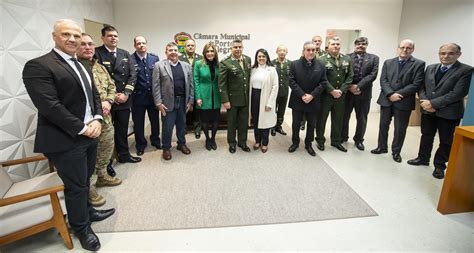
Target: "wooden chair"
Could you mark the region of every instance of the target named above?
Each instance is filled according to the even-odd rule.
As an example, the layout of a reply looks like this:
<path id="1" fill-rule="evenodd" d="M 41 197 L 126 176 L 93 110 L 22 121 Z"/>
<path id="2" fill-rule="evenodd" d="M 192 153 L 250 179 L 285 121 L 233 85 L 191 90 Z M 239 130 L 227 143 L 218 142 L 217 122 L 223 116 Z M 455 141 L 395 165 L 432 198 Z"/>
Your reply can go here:
<path id="1" fill-rule="evenodd" d="M 5 245 L 10 243 L 52 228 L 56 228 L 62 237 L 67 248 L 72 249 L 73 245 L 69 231 L 67 227 L 61 205 L 64 207 L 64 199 L 63 194 L 64 186 L 60 178 L 54 170 L 53 164 L 49 162 L 50 173 L 37 177 L 14 183 L 4 168 L 11 166 L 44 160 L 48 159 L 42 155 L 31 157 L 1 162 L 0 175 L 0 245 Z"/>

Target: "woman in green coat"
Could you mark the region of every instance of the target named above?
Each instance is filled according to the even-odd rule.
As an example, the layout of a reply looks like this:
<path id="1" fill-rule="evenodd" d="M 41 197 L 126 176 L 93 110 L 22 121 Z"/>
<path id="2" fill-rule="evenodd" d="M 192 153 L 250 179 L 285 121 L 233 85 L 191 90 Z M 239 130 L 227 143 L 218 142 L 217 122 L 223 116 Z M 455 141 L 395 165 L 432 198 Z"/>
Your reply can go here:
<path id="1" fill-rule="evenodd" d="M 218 55 L 214 43 L 210 42 L 205 44 L 203 50 L 203 59 L 196 62 L 194 68 L 194 81 L 196 106 L 199 111 L 203 131 L 206 138 L 206 142 L 205 146 L 207 150 L 217 149 L 215 138 L 218 126 L 221 104 L 221 99 L 218 86 Z M 211 126 L 211 136 L 209 136 L 209 126 Z"/>

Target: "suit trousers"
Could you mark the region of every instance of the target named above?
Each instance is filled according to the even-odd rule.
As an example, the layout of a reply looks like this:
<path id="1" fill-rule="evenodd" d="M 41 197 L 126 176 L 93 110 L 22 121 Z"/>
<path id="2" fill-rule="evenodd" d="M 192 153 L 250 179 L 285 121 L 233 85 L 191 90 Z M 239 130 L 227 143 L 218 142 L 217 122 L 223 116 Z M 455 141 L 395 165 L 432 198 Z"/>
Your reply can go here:
<path id="1" fill-rule="evenodd" d="M 370 99 L 360 99 L 355 96 L 351 94 L 346 94 L 346 97 L 342 130 L 342 137 L 345 142 L 349 139 L 349 123 L 351 116 L 353 110 L 355 109 L 356 119 L 357 123 L 356 124 L 356 130 L 353 139 L 356 142 L 363 142 L 367 126 L 368 114 L 370 110 Z"/>
<path id="2" fill-rule="evenodd" d="M 284 116 L 287 104 L 288 99 L 288 95 L 286 96 L 278 96 L 276 100 L 276 107 L 277 119 L 276 128 L 281 128 L 282 124 L 284 121 Z"/>
<path id="3" fill-rule="evenodd" d="M 308 112 L 296 110 L 292 109 L 292 144 L 297 145 L 299 145 L 300 141 L 299 133 L 301 124 L 303 117 L 305 117 L 307 121 L 306 134 L 305 141 L 304 139 L 305 145 L 306 146 L 311 146 L 314 139 L 314 131 L 317 119 L 317 112 Z"/>
<path id="4" fill-rule="evenodd" d="M 342 143 L 342 128 L 344 113 L 344 109 L 345 99 L 344 95 L 338 99 L 334 99 L 331 94 L 325 94 L 322 98 L 321 110 L 316 127 L 316 137 L 317 143 L 324 144 L 326 140 L 325 135 L 325 131 L 327 120 L 330 112 L 331 114 L 331 134 L 330 136 L 331 140 L 331 144 L 337 145 Z"/>
<path id="5" fill-rule="evenodd" d="M 406 111 L 397 109 L 393 106 L 385 107 L 381 106 L 380 122 L 379 127 L 378 144 L 378 148 L 385 149 L 388 147 L 387 143 L 389 127 L 393 116 L 394 120 L 394 135 L 391 148 L 392 148 L 392 153 L 400 154 L 404 141 L 411 111 Z"/>
<path id="6" fill-rule="evenodd" d="M 130 110 L 129 108 L 117 110 L 114 110 L 112 107 L 111 114 L 115 131 L 114 134 L 115 147 L 119 157 L 124 158 L 130 156 L 128 141 L 128 130 L 130 114 Z"/>
<path id="7" fill-rule="evenodd" d="M 421 131 L 422 135 L 421 137 L 419 150 L 418 157 L 425 161 L 429 162 L 431 155 L 435 135 L 438 130 L 439 138 L 439 146 L 435 154 L 434 161 L 434 166 L 444 170 L 448 161 L 452 143 L 455 130 L 456 126 L 458 126 L 460 122 L 460 119 L 455 120 L 451 120 L 438 117 L 434 114 L 422 114 L 421 121 Z"/>
<path id="8" fill-rule="evenodd" d="M 262 129 L 258 127 L 259 114 L 260 108 L 260 103 L 261 89 L 252 89 L 251 106 L 251 116 L 254 130 L 254 134 L 255 142 L 260 144 L 264 146 L 268 146 L 269 140 L 269 138 L 270 128 Z"/>
<path id="9" fill-rule="evenodd" d="M 71 149 L 63 152 L 49 153 L 45 153 L 45 156 L 52 161 L 57 170 L 58 176 L 62 179 L 65 188 L 64 190 L 65 200 L 69 224 L 72 230 L 76 233 L 83 231 L 88 226 L 90 226 L 89 213 L 93 209 L 88 200 L 90 182 L 90 178 L 94 171 L 96 161 L 97 143 L 97 139 L 92 139 L 82 136 L 78 136 L 82 139 Z"/>
<path id="10" fill-rule="evenodd" d="M 154 105 L 150 104 L 151 105 L 133 105 L 131 109 L 133 124 L 134 122 L 134 133 L 136 144 L 136 150 L 144 150 L 147 145 L 146 139 L 144 135 L 145 123 L 145 112 L 147 112 L 151 127 L 151 132 L 150 141 L 153 145 L 157 146 L 161 146 L 160 135 L 159 112 Z"/>
<path id="11" fill-rule="evenodd" d="M 238 142 L 238 145 L 246 145 L 247 139 L 248 122 L 249 116 L 249 111 L 248 106 L 233 106 L 231 103 L 231 108 L 227 110 L 227 141 L 229 145 L 234 145 Z M 236 130 L 237 132 L 237 140 L 236 142 Z"/>
<path id="12" fill-rule="evenodd" d="M 162 146 L 163 150 L 170 150 L 172 145 L 171 145 L 173 129 L 176 124 L 176 128 L 177 144 L 180 145 L 185 145 L 186 143 L 185 135 L 186 125 L 186 103 L 184 97 L 174 97 L 174 110 L 166 112 L 166 116 L 162 116 Z"/>

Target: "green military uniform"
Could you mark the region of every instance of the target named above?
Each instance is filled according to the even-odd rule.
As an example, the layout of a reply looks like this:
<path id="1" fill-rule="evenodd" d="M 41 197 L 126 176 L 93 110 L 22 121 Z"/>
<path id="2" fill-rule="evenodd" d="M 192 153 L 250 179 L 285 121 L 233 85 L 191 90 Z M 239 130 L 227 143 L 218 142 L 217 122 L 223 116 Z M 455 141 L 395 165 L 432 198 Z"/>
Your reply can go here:
<path id="1" fill-rule="evenodd" d="M 342 127 L 344 112 L 344 107 L 345 95 L 353 79 L 353 70 L 351 58 L 346 55 L 340 54 L 337 59 L 328 54 L 318 59 L 325 65 L 328 84 L 325 91 L 322 96 L 322 102 L 321 111 L 317 121 L 316 132 L 316 140 L 318 144 L 324 144 L 326 140 L 324 136 L 325 128 L 329 112 L 331 112 L 331 145 L 338 145 L 342 143 Z M 336 99 L 329 93 L 336 89 L 342 90 L 343 94 L 340 98 Z"/>
<path id="2" fill-rule="evenodd" d="M 230 102 L 231 108 L 227 110 L 227 141 L 230 146 L 235 146 L 236 142 L 236 130 L 238 130 L 238 145 L 246 145 L 249 114 L 249 84 L 251 68 L 251 58 L 245 55 L 242 55 L 242 68 L 238 60 L 231 55 L 227 57 L 219 63 L 219 72 L 218 81 L 222 103 Z"/>
<path id="3" fill-rule="evenodd" d="M 316 56 L 317 59 L 321 58 L 328 55 L 329 54 L 325 51 L 321 49 L 319 50 L 321 51 L 317 51 L 315 52 Z"/>
<path id="4" fill-rule="evenodd" d="M 108 115 L 104 115 L 103 118 L 101 133 L 98 139 L 96 162 L 96 172 L 98 177 L 103 177 L 107 174 L 106 169 L 114 150 L 114 128 L 110 112 Z M 100 95 L 101 102 L 108 101 L 112 105 L 115 99 L 116 91 L 115 83 L 104 66 L 100 64 L 94 59 L 93 61 L 82 61 L 87 67 L 91 68 L 95 84 Z M 90 180 L 92 185 L 96 183 L 97 178 L 95 177 Z"/>
<path id="5" fill-rule="evenodd" d="M 288 99 L 289 91 L 289 72 L 291 61 L 285 59 L 282 64 L 277 58 L 271 62 L 275 66 L 279 79 L 279 86 L 277 98 L 276 102 L 277 122 L 275 128 L 281 128 L 284 119 L 284 115 Z"/>
<path id="6" fill-rule="evenodd" d="M 201 131 L 201 123 L 199 117 L 199 112 L 195 109 L 193 111 L 187 114 L 187 122 L 192 122 L 192 128 L 194 131 L 196 136 L 199 136 Z M 183 61 L 188 63 L 193 67 L 193 71 L 196 62 L 203 59 L 203 56 L 196 54 L 195 53 L 193 58 L 189 58 L 187 54 L 183 54 L 178 57 L 179 61 Z M 195 101 L 194 108 L 196 108 L 197 108 L 196 99 Z"/>

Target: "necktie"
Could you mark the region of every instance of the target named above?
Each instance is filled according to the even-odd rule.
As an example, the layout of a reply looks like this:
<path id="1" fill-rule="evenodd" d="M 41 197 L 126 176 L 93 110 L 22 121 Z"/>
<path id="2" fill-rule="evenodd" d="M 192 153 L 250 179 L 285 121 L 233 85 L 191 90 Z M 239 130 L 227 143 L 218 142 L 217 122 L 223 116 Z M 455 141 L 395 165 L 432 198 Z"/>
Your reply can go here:
<path id="1" fill-rule="evenodd" d="M 401 70 L 404 66 L 406 64 L 406 60 L 399 60 L 399 71 L 401 71 Z"/>
<path id="2" fill-rule="evenodd" d="M 244 72 L 244 67 L 243 60 L 242 59 L 238 59 L 239 64 L 241 67 Z"/>
<path id="3" fill-rule="evenodd" d="M 83 83 L 84 88 L 85 86 L 85 91 L 87 95 L 88 101 L 91 108 L 91 111 L 94 115 L 93 105 L 92 107 L 93 101 L 93 99 L 91 85 L 88 80 L 85 73 L 84 72 L 81 65 L 79 63 L 76 58 L 70 58 L 74 63 L 79 72 L 81 78 Z"/>
<path id="4" fill-rule="evenodd" d="M 357 55 L 355 60 L 354 63 L 353 72 L 354 70 L 354 78 L 353 83 L 358 83 L 361 79 L 361 67 L 363 60 L 363 56 L 361 55 Z"/>
<path id="5" fill-rule="evenodd" d="M 110 52 L 114 60 L 116 59 L 116 52 L 114 51 L 112 51 Z"/>
<path id="6" fill-rule="evenodd" d="M 435 82 L 437 85 L 447 71 L 448 69 L 448 67 L 446 66 L 441 66 L 435 74 Z"/>
<path id="7" fill-rule="evenodd" d="M 144 58 L 146 57 L 142 58 L 142 61 L 145 66 L 146 66 L 146 58 Z"/>

